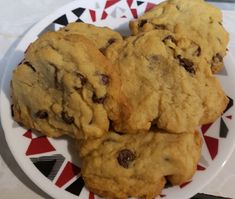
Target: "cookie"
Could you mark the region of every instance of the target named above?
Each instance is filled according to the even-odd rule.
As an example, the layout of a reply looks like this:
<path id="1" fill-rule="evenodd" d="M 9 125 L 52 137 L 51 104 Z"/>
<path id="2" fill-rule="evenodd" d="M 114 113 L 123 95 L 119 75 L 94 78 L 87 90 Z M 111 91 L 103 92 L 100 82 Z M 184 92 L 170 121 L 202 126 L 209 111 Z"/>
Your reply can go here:
<path id="1" fill-rule="evenodd" d="M 132 135 L 130 134 L 120 135 L 116 133 L 112 132 L 108 134 L 101 139 L 85 141 L 82 141 L 79 146 L 79 151 L 82 158 L 82 168 L 81 172 L 86 186 L 89 190 L 102 197 L 107 198 L 126 198 L 131 197 L 151 199 L 159 195 L 165 184 L 167 179 L 171 184 L 176 185 L 182 184 L 191 178 L 195 172 L 198 161 L 199 161 L 201 148 L 201 139 L 198 133 L 171 134 L 161 131 L 154 131 L 156 132 L 140 133 Z"/>
<path id="2" fill-rule="evenodd" d="M 193 132 L 197 126 L 214 121 L 221 115 L 227 104 L 228 100 L 219 82 L 212 73 L 205 60 L 201 59 L 194 55 L 197 51 L 197 47 L 193 40 L 181 39 L 181 35 L 175 34 L 167 30 L 153 30 L 127 39 L 122 43 L 112 45 L 107 49 L 106 57 L 120 70 L 122 86 L 122 93 L 127 98 L 129 106 L 125 110 L 121 110 L 122 116 L 117 120 L 113 121 L 114 127 L 116 131 L 134 133 L 144 130 L 149 130 L 151 126 L 155 125 L 159 128 L 175 133 L 189 132 Z"/>
<path id="3" fill-rule="evenodd" d="M 85 36 L 92 41 L 101 52 L 104 53 L 107 47 L 113 43 L 116 42 L 120 42 L 123 40 L 121 35 L 117 32 L 107 27 L 98 27 L 94 25 L 80 22 L 76 22 L 68 24 L 66 27 L 65 27 L 59 30 L 62 32 L 66 34 L 80 34 Z"/>
<path id="4" fill-rule="evenodd" d="M 223 66 L 223 58 L 226 54 L 226 49 L 228 42 L 228 34 L 222 25 L 222 14 L 220 10 L 212 5 L 207 3 L 202 0 L 169 0 L 156 6 L 151 10 L 147 12 L 136 20 L 130 22 L 130 28 L 133 35 L 155 29 L 164 29 L 172 31 L 170 32 L 181 34 L 181 36 L 192 40 L 199 46 L 197 54 L 207 62 L 210 66 L 213 72 L 218 72 Z"/>
<path id="5" fill-rule="evenodd" d="M 90 40 L 80 35 L 67 35 L 57 32 L 50 32 L 45 34 L 31 44 L 26 54 L 23 62 L 14 70 L 12 78 L 12 93 L 13 113 L 14 119 L 25 127 L 35 129 L 51 137 L 56 137 L 67 134 L 78 139 L 94 138 L 99 137 L 106 133 L 109 127 L 109 122 L 108 113 L 113 110 L 106 110 L 106 104 L 113 100 L 108 96 L 111 92 L 113 97 L 119 90 L 118 76 L 112 68 L 110 62 L 99 51 Z"/>
<path id="6" fill-rule="evenodd" d="M 102 54 L 106 55 L 106 50 L 110 45 L 123 42 L 123 38 L 121 34 L 107 27 L 100 27 L 90 24 L 79 22 L 72 22 L 74 23 L 70 23 L 65 27 L 60 29 L 59 32 L 65 34 L 65 35 L 70 34 L 77 34 L 85 36 L 88 39 L 96 46 Z M 110 93 L 113 92 L 110 96 L 109 101 L 104 102 L 109 112 L 109 118 L 112 120 L 117 120 L 122 117 L 119 115 L 123 114 L 119 111 L 125 110 L 125 114 L 129 114 L 129 108 L 130 104 L 127 103 L 127 100 L 123 94 L 119 94 L 119 89 L 114 88 L 116 89 L 111 89 Z M 119 76 L 119 72 L 120 73 L 118 68 L 112 67 L 112 70 L 116 70 L 114 73 Z M 119 86 L 123 83 L 119 81 Z"/>

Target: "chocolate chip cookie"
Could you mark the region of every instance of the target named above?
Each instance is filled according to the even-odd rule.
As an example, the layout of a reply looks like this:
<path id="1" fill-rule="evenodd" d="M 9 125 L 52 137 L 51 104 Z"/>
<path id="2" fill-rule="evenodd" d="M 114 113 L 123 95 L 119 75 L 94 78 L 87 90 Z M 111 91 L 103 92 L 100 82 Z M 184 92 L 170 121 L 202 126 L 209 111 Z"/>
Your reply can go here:
<path id="1" fill-rule="evenodd" d="M 65 34 L 80 34 L 85 36 L 92 41 L 101 52 L 104 53 L 107 47 L 113 43 L 116 42 L 120 42 L 123 40 L 121 35 L 117 32 L 107 27 L 98 27 L 94 25 L 80 22 L 76 22 L 68 24 L 66 27 L 65 27 L 59 30 Z"/>
<path id="2" fill-rule="evenodd" d="M 180 34 L 184 38 L 193 40 L 196 45 L 198 45 L 198 50 L 195 55 L 200 57 L 205 60 L 210 66 L 212 71 L 215 72 L 219 71 L 223 66 L 223 58 L 226 54 L 226 49 L 228 42 L 228 34 L 222 25 L 222 14 L 220 10 L 212 5 L 207 3 L 202 0 L 168 0 L 154 7 L 154 8 L 138 18 L 137 20 L 130 22 L 130 28 L 133 35 L 155 29 L 162 29 L 169 30 L 174 33 Z"/>
<path id="3" fill-rule="evenodd" d="M 151 199 L 159 195 L 165 184 L 167 179 L 172 185 L 178 185 L 190 179 L 195 172 L 198 161 L 199 161 L 201 149 L 201 139 L 198 133 L 171 134 L 161 131 L 153 131 L 155 132 L 140 133 L 132 135 L 128 134 L 122 135 L 112 132 L 108 134 L 101 139 L 96 139 L 82 142 L 78 148 L 83 161 L 82 166 L 82 174 L 86 187 L 91 191 L 105 198 L 126 198 L 131 197 Z"/>
<path id="4" fill-rule="evenodd" d="M 50 32 L 44 34 L 30 46 L 26 54 L 23 63 L 18 66 L 13 73 L 12 82 L 12 98 L 14 119 L 25 127 L 35 129 L 49 136 L 56 137 L 67 134 L 78 139 L 85 138 L 96 138 L 101 136 L 107 132 L 109 127 L 109 122 L 108 113 L 112 114 L 112 110 L 106 110 L 106 104 L 113 100 L 108 96 L 111 92 L 113 97 L 118 93 L 119 87 L 118 76 L 115 72 L 110 63 L 94 45 L 90 40 L 81 35 L 67 34 L 56 32 Z"/>
<path id="5" fill-rule="evenodd" d="M 206 61 L 193 55 L 198 52 L 198 47 L 193 40 L 182 38 L 180 35 L 167 30 L 154 30 L 127 38 L 123 43 L 110 45 L 105 54 L 120 71 L 122 84 L 122 92 L 128 100 L 129 105 L 125 110 L 121 110 L 122 116 L 117 120 L 113 121 L 114 127 L 116 131 L 134 133 L 143 130 L 149 130 L 151 126 L 155 125 L 159 128 L 176 133 L 189 132 L 193 132 L 197 126 L 213 121 L 221 115 L 227 104 L 228 100 L 219 82 L 212 73 Z"/>

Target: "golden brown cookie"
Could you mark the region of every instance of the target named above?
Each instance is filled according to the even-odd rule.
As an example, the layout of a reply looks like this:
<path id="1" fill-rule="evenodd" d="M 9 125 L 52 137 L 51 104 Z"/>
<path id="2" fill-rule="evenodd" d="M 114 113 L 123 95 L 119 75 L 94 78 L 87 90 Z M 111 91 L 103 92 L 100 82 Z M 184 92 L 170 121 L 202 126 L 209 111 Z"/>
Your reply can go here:
<path id="1" fill-rule="evenodd" d="M 155 124 L 160 128 L 174 133 L 193 132 L 197 126 L 205 123 L 212 122 L 221 115 L 227 104 L 228 100 L 219 82 L 213 74 L 205 61 L 194 54 L 199 50 L 197 44 L 192 40 L 184 38 L 180 35 L 167 30 L 153 30 L 151 31 L 127 38 L 124 42 L 111 45 L 106 51 L 106 55 L 120 71 L 122 86 L 122 91 L 128 102 L 129 106 L 121 111 L 122 116 L 113 121 L 115 130 L 121 132 L 135 133 L 142 130 L 149 130 L 151 126 Z"/>
<path id="2" fill-rule="evenodd" d="M 155 6 L 154 8 L 138 18 L 137 20 L 130 22 L 130 28 L 133 35 L 135 35 L 141 32 L 146 32 L 155 29 L 164 29 L 169 30 L 174 33 L 180 34 L 181 36 L 194 41 L 198 46 L 198 50 L 197 54 L 199 54 L 201 58 L 205 59 L 210 66 L 213 72 L 218 72 L 223 66 L 223 58 L 226 54 L 226 49 L 228 42 L 228 34 L 222 25 L 222 14 L 220 10 L 212 5 L 207 3 L 202 0 L 169 0 Z"/>
<path id="3" fill-rule="evenodd" d="M 55 137 L 66 134 L 76 138 L 96 138 L 101 136 L 108 131 L 109 125 L 108 113 L 112 114 L 112 110 L 106 110 L 105 104 L 113 100 L 109 96 L 110 92 L 114 97 L 119 91 L 119 86 L 118 76 L 108 60 L 99 51 L 90 40 L 81 35 L 67 35 L 57 32 L 50 32 L 45 34 L 35 41 L 29 48 L 25 56 L 23 63 L 16 68 L 13 74 L 12 81 L 12 95 L 14 119 L 22 124 L 26 127 L 35 129 L 49 136 Z"/>
<path id="4" fill-rule="evenodd" d="M 151 199 L 160 194 L 160 193 L 164 186 L 167 178 L 173 185 L 178 185 L 190 179 L 195 172 L 198 161 L 199 161 L 201 149 L 201 139 L 198 133 L 170 134 L 163 131 L 153 131 L 155 132 L 140 133 L 132 135 L 130 134 L 121 135 L 111 132 L 102 138 L 101 139 L 82 141 L 79 146 L 79 151 L 83 161 L 82 166 L 82 174 L 86 187 L 91 191 L 105 198 L 126 198 L 130 197 L 145 198 Z"/>

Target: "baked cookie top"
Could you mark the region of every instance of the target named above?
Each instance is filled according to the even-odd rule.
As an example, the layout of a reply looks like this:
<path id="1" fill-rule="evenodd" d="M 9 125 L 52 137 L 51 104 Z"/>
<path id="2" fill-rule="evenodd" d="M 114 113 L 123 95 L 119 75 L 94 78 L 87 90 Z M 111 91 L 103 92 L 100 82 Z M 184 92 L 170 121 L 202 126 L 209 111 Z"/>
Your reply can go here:
<path id="1" fill-rule="evenodd" d="M 148 130 L 152 125 L 156 124 L 158 128 L 164 129 L 170 132 L 178 133 L 187 132 L 193 132 L 197 126 L 203 124 L 214 121 L 223 111 L 227 104 L 227 98 L 217 79 L 212 73 L 206 62 L 195 55 L 198 50 L 198 47 L 193 40 L 182 39 L 181 35 L 175 34 L 167 30 L 155 30 L 135 36 L 130 37 L 120 44 L 113 44 L 107 50 L 106 55 L 120 71 L 122 85 L 121 89 L 128 101 L 129 106 L 124 109 L 126 110 L 121 110 L 122 116 L 118 120 L 114 121 L 114 127 L 117 132 L 136 132 L 140 130 Z"/>
<path id="2" fill-rule="evenodd" d="M 200 47 L 198 53 L 211 67 L 211 71 L 215 72 L 219 71 L 223 66 L 223 58 L 226 54 L 226 49 L 228 42 L 228 34 L 222 25 L 222 14 L 220 10 L 212 5 L 207 3 L 202 0 L 169 0 L 155 6 L 153 9 L 147 12 L 136 20 L 130 22 L 130 28 L 133 35 L 155 29 L 163 29 L 170 30 L 171 32 L 180 34 L 184 37 L 189 39 L 193 39 Z"/>
<path id="3" fill-rule="evenodd" d="M 159 195 L 165 184 L 166 179 L 174 185 L 178 185 L 190 179 L 195 172 L 198 161 L 199 161 L 201 149 L 201 139 L 198 133 L 170 134 L 163 131 L 153 131 L 155 132 L 140 133 L 132 135 L 128 134 L 122 135 L 112 132 L 108 134 L 101 139 L 90 140 L 81 142 L 79 147 L 79 152 L 82 158 L 82 175 L 86 186 L 91 191 L 105 198 L 126 198 L 130 197 L 145 198 L 151 199 Z"/>
<path id="4" fill-rule="evenodd" d="M 123 39 L 121 35 L 117 32 L 107 27 L 100 27 L 90 24 L 88 24 L 80 22 L 75 22 L 69 24 L 65 27 L 59 30 L 59 32 L 62 32 L 66 34 L 78 34 L 83 35 L 90 39 L 102 53 L 105 52 L 106 48 L 110 45 L 115 42 L 121 42 Z"/>
<path id="5" fill-rule="evenodd" d="M 77 34 L 85 36 L 88 39 L 96 46 L 102 54 L 106 55 L 106 49 L 111 45 L 115 43 L 121 43 L 123 42 L 123 38 L 121 34 L 107 27 L 100 27 L 90 24 L 79 22 L 74 22 L 69 24 L 65 27 L 60 29 L 59 32 L 65 34 Z M 105 104 L 105 105 L 109 111 L 109 118 L 112 120 L 116 120 L 121 117 L 120 116 L 120 110 L 127 110 L 129 105 L 126 100 L 124 95 L 120 94 L 119 95 L 119 91 L 116 87 L 115 89 L 110 89 L 109 93 L 112 93 L 108 101 L 106 99 Z M 113 72 L 115 75 L 119 74 L 118 68 L 112 67 L 111 66 L 111 70 L 116 70 Z M 118 81 L 119 78 L 116 76 L 114 81 Z M 119 84 L 119 85 L 123 83 L 119 81 L 119 83 L 114 83 L 115 85 Z"/>
<path id="6" fill-rule="evenodd" d="M 109 103 L 109 92 L 114 96 L 119 91 L 118 79 L 118 75 L 115 74 L 115 70 L 111 68 L 111 64 L 88 39 L 81 35 L 70 35 L 57 32 L 48 32 L 43 35 L 32 44 L 30 46 L 25 56 L 23 63 L 18 66 L 13 73 L 12 82 L 12 95 L 14 119 L 22 124 L 26 127 L 35 129 L 49 136 L 55 137 L 66 134 L 76 138 L 91 138 L 100 137 L 108 131 L 109 126 L 108 111 L 105 107 L 105 103 Z"/>

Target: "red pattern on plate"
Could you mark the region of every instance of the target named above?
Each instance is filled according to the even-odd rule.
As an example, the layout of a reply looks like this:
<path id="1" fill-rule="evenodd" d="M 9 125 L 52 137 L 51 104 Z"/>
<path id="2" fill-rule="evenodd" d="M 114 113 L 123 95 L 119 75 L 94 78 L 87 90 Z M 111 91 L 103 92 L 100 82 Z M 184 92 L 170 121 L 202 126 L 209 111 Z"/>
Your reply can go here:
<path id="1" fill-rule="evenodd" d="M 29 130 L 27 131 L 22 135 L 25 137 L 32 139 L 32 132 L 33 131 Z"/>
<path id="2" fill-rule="evenodd" d="M 31 155 L 33 155 L 43 153 L 54 151 L 55 151 L 55 149 L 49 141 L 47 137 L 43 136 L 40 137 L 32 139 L 28 148 L 26 152 L 26 156 Z"/>
<path id="3" fill-rule="evenodd" d="M 55 184 L 59 187 L 61 187 L 74 177 L 80 172 L 80 168 L 79 168 L 72 163 L 68 161 L 66 165 L 58 179 Z"/>
<path id="4" fill-rule="evenodd" d="M 127 0 L 127 2 L 130 9 L 133 2 L 133 0 Z"/>
<path id="5" fill-rule="evenodd" d="M 205 141 L 211 157 L 213 161 L 216 156 L 218 152 L 219 142 L 220 141 L 216 138 L 211 137 L 207 136 L 204 136 Z"/>
<path id="6" fill-rule="evenodd" d="M 182 188 L 186 186 L 187 185 L 193 181 L 188 181 L 183 183 L 180 185 L 180 188 Z"/>
<path id="7" fill-rule="evenodd" d="M 106 19 L 108 15 L 106 11 L 103 11 L 101 18 L 102 20 Z"/>
<path id="8" fill-rule="evenodd" d="M 137 18 L 138 17 L 137 10 L 135 9 L 130 9 L 132 14 L 134 18 Z"/>
<path id="9" fill-rule="evenodd" d="M 89 199 L 95 199 L 94 193 L 93 192 L 89 192 Z"/>
<path id="10" fill-rule="evenodd" d="M 120 1 L 121 0 L 107 0 L 105 5 L 105 9 L 111 6 Z"/>
<path id="11" fill-rule="evenodd" d="M 147 3 L 147 5 L 145 11 L 146 12 L 152 9 L 156 4 L 151 3 Z"/>
<path id="12" fill-rule="evenodd" d="M 232 115 L 227 115 L 229 116 L 225 116 L 227 117 L 225 118 L 232 119 Z"/>
<path id="13" fill-rule="evenodd" d="M 213 123 L 209 123 L 209 124 L 202 125 L 201 128 L 202 133 L 205 134 L 206 132 Z"/>
<path id="14" fill-rule="evenodd" d="M 199 171 L 202 171 L 206 169 L 206 168 L 198 164 L 197 167 L 198 172 Z"/>
<path id="15" fill-rule="evenodd" d="M 89 10 L 90 15 L 93 22 L 97 21 L 96 20 L 96 12 L 93 10 Z"/>

